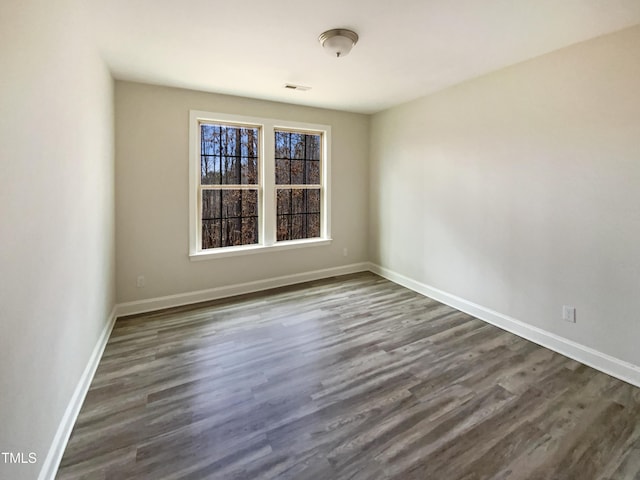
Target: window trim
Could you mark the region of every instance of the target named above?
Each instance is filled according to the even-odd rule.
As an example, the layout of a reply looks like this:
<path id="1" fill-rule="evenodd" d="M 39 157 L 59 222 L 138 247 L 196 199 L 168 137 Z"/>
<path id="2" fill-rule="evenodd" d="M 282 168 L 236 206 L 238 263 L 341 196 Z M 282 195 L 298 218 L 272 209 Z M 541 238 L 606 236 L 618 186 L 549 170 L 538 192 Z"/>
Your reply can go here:
<path id="1" fill-rule="evenodd" d="M 190 110 L 189 131 L 189 258 L 193 261 L 306 247 L 327 245 L 331 244 L 331 195 L 330 191 L 331 137 L 331 126 L 275 119 Z M 201 250 L 201 227 L 199 198 L 200 184 L 200 131 L 199 126 L 201 122 L 206 122 L 259 127 L 258 198 L 259 243 L 247 245 L 216 248 Z M 276 241 L 276 188 L 283 188 L 275 183 L 275 129 L 307 133 L 322 134 L 321 183 L 321 237 L 308 239 L 280 241 Z"/>

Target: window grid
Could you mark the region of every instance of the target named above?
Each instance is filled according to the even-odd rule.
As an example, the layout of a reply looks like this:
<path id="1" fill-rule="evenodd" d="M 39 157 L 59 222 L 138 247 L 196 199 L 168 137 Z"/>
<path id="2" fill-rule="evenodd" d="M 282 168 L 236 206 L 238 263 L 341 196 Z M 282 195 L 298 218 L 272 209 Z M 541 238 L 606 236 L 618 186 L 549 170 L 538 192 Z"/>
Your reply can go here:
<path id="1" fill-rule="evenodd" d="M 258 147 L 260 131 L 257 127 L 248 125 L 230 125 L 205 122 L 200 122 L 200 183 L 199 188 L 200 246 L 202 250 L 224 247 L 259 244 L 259 151 Z M 241 183 L 229 183 L 230 179 Z"/>
<path id="2" fill-rule="evenodd" d="M 316 238 L 321 237 L 321 196 L 322 192 L 321 179 L 322 135 L 316 132 L 308 132 L 291 129 L 276 129 L 275 134 L 275 159 L 276 163 L 285 161 L 288 168 L 288 182 L 282 180 L 283 175 L 278 175 L 282 170 L 282 166 L 276 168 L 276 196 L 277 204 L 276 211 L 277 241 L 283 241 Z M 294 162 L 302 162 L 302 172 L 295 175 L 296 179 L 302 179 L 302 184 L 294 183 Z M 310 171 L 308 168 L 309 162 L 317 163 L 316 173 L 312 173 L 316 182 L 309 182 Z M 310 209 L 309 198 L 313 191 L 317 191 L 317 198 Z M 281 194 L 288 190 L 288 199 L 284 199 Z M 280 148 L 284 136 L 286 145 L 285 149 Z M 300 196 L 296 192 L 302 193 L 300 202 L 296 197 Z M 297 143 L 292 143 L 295 135 Z M 298 153 L 302 149 L 302 156 Z M 296 205 L 298 210 L 294 212 Z"/>
<path id="3" fill-rule="evenodd" d="M 258 243 L 259 233 L 259 218 L 257 211 L 253 212 L 246 210 L 245 206 L 248 201 L 253 205 L 257 205 L 258 199 L 258 189 L 238 189 L 214 188 L 202 190 L 201 206 L 203 204 L 203 213 L 201 217 L 202 227 L 202 250 L 206 249 L 254 244 Z M 237 195 L 236 209 L 240 213 L 234 212 L 232 201 L 224 201 L 225 194 Z M 205 209 L 204 205 L 209 203 L 216 203 L 218 215 L 210 216 L 205 216 L 205 212 L 215 212 L 216 208 Z M 212 202 L 207 202 L 206 196 L 211 194 L 216 195 Z M 244 196 L 255 192 L 253 200 Z"/>

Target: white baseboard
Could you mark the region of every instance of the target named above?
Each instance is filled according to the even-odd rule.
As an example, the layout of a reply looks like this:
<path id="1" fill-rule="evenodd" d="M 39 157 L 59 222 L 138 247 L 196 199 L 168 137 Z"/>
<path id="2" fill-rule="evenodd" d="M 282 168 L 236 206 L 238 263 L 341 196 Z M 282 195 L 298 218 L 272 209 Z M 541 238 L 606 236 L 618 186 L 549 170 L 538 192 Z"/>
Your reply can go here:
<path id="1" fill-rule="evenodd" d="M 249 293 L 331 277 L 369 270 L 369 262 L 364 262 L 289 275 L 232 285 L 148 299 L 118 304 L 115 312 L 117 317 L 143 313 L 168 308 L 175 307 Z"/>
<path id="2" fill-rule="evenodd" d="M 114 307 L 83 372 L 56 432 L 54 439 L 41 468 L 38 480 L 54 480 L 65 449 L 83 403 L 117 318 L 121 316 L 140 313 L 216 299 L 310 281 L 369 270 L 369 262 L 359 263 L 290 275 L 233 285 L 133 302 L 119 304 Z"/>
<path id="3" fill-rule="evenodd" d="M 359 263 L 210 289 L 119 304 L 115 306 L 96 344 L 86 367 L 78 383 L 56 433 L 37 480 L 54 480 L 66 446 L 117 317 L 212 300 L 341 275 L 366 271 L 371 271 L 389 280 L 496 326 L 636 386 L 640 388 L 640 367 L 621 360 L 469 301 L 412 279 L 388 269 L 369 262 Z"/>
<path id="4" fill-rule="evenodd" d="M 88 362 L 82 374 L 60 423 L 39 474 L 38 480 L 53 480 L 56 475 L 65 449 L 83 403 L 90 386 L 99 363 L 116 320 L 116 307 L 114 306 L 93 350 Z"/>
<path id="5" fill-rule="evenodd" d="M 369 270 L 389 280 L 475 317 L 556 352 L 638 387 L 640 387 L 640 367 L 544 330 L 441 290 L 414 280 L 403 275 L 370 262 Z"/>

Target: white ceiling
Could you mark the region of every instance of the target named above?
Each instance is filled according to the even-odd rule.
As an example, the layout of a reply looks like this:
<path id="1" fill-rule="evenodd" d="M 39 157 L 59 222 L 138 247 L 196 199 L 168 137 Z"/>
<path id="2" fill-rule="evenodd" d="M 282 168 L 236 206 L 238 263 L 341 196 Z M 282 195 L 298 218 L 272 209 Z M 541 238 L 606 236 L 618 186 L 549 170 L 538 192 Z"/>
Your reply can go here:
<path id="1" fill-rule="evenodd" d="M 97 41 L 115 78 L 358 112 L 372 113 L 530 58 L 582 41 L 640 23 L 640 0 L 257 0 L 89 0 Z M 340 27 L 352 28 L 361 39 L 349 56 L 337 59 L 325 54 L 316 39 L 324 30 Z M 313 87 L 307 92 L 284 90 L 285 82 Z"/>

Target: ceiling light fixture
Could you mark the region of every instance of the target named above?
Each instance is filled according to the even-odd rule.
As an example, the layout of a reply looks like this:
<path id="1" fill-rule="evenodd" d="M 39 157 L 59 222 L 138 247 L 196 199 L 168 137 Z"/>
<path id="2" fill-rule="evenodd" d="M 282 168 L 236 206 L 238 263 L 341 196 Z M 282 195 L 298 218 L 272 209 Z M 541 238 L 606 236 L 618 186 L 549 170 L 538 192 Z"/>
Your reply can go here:
<path id="1" fill-rule="evenodd" d="M 322 33 L 319 37 L 319 41 L 327 53 L 338 58 L 348 55 L 352 48 L 358 42 L 358 35 L 353 31 L 345 29 L 333 29 Z"/>

